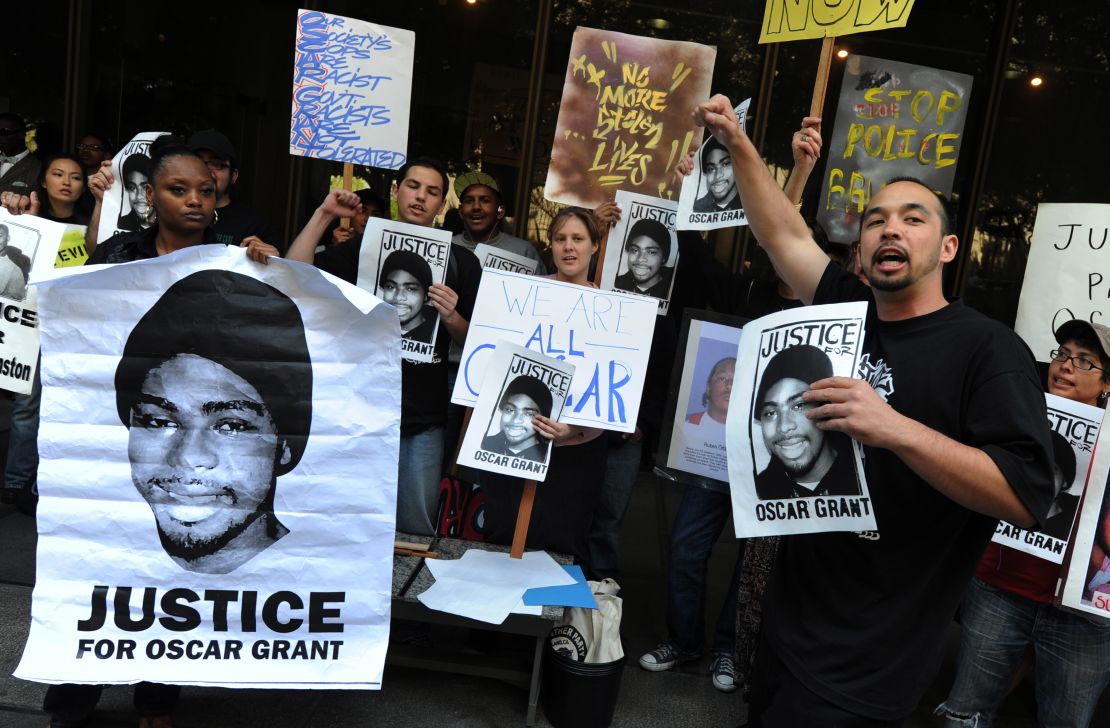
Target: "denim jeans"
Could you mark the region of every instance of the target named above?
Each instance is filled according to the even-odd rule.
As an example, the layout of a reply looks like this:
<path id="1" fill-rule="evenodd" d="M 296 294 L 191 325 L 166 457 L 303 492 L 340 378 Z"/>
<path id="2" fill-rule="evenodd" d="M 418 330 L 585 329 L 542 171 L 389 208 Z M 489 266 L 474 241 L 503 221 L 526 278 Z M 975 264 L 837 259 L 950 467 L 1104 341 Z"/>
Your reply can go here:
<path id="1" fill-rule="evenodd" d="M 688 484 L 682 497 L 673 527 L 668 588 L 667 623 L 670 641 L 683 656 L 701 652 L 705 634 L 706 583 L 707 564 L 714 545 L 728 521 L 731 510 L 729 495 Z M 717 622 L 712 645 L 713 653 L 734 655 L 736 640 L 736 600 L 739 569 L 735 569 Z"/>
<path id="2" fill-rule="evenodd" d="M 41 382 L 38 367 L 36 369 L 31 392 L 25 395 L 14 394 L 10 422 L 10 432 L 6 464 L 4 471 L 4 487 L 15 490 L 33 490 L 37 481 L 37 471 L 39 460 L 37 446 L 41 392 Z"/>
<path id="3" fill-rule="evenodd" d="M 960 606 L 961 641 L 955 682 L 947 700 L 935 711 L 946 718 L 945 728 L 989 728 L 994 712 L 1006 696 L 1014 674 L 1028 645 L 1033 645 L 1035 661 L 1034 676 L 1039 725 L 1043 728 L 1075 728 L 1087 726 L 1103 690 L 1110 679 L 1110 624 L 1095 624 L 1093 619 L 1019 596 L 973 578 Z"/>
<path id="4" fill-rule="evenodd" d="M 619 571 L 619 541 L 621 524 L 631 498 L 633 487 L 639 474 L 642 445 L 642 441 L 634 441 L 630 439 L 619 445 L 609 444 L 605 475 L 589 534 L 589 564 L 592 572 L 591 579 L 617 578 Z"/>
<path id="5" fill-rule="evenodd" d="M 413 435 L 400 437 L 399 470 L 397 501 L 397 531 L 420 535 L 434 535 L 436 525 L 434 521 L 438 502 L 438 490 L 442 475 L 442 466 L 444 443 L 443 426 L 435 426 Z"/>

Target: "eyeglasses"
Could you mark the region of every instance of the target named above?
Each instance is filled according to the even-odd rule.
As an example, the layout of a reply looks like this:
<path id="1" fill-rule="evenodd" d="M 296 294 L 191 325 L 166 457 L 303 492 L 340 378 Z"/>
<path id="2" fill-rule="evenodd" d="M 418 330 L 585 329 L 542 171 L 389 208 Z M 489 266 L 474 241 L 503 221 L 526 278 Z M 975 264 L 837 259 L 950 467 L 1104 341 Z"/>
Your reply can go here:
<path id="1" fill-rule="evenodd" d="M 214 172 L 227 170 L 231 166 L 228 162 L 220 160 L 209 160 L 204 162 L 206 166 L 209 170 Z"/>
<path id="2" fill-rule="evenodd" d="M 102 151 L 106 148 L 104 146 L 95 144 L 78 144 L 75 148 L 79 151 Z"/>
<path id="3" fill-rule="evenodd" d="M 1063 363 L 1070 360 L 1075 369 L 1082 371 L 1089 371 L 1093 370 L 1106 371 L 1105 369 L 1096 365 L 1088 358 L 1081 356 L 1071 356 L 1063 351 L 1058 349 L 1050 351 L 1050 356 L 1052 360 L 1058 363 Z"/>

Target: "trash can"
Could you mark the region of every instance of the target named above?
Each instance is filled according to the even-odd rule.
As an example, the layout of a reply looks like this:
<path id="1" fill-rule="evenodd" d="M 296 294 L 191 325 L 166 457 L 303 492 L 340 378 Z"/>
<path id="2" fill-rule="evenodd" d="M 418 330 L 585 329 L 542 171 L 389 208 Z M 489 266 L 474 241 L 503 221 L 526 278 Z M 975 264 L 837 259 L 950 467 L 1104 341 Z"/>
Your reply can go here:
<path id="1" fill-rule="evenodd" d="M 549 722 L 556 728 L 606 728 L 611 724 L 617 701 L 625 658 L 605 663 L 589 663 L 572 660 L 557 652 L 549 641 L 545 649 L 541 696 L 543 711 Z"/>

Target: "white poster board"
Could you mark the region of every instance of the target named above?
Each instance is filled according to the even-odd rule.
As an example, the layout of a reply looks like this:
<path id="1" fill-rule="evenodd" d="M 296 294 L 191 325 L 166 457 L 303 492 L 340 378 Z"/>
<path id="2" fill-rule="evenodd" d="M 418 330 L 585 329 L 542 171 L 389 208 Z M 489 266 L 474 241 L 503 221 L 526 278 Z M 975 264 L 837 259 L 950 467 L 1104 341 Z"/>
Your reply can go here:
<path id="1" fill-rule="evenodd" d="M 726 429 L 730 487 L 737 538 L 821 532 L 877 530 L 858 444 L 842 433 L 822 431 L 805 413 L 816 406 L 801 399 L 812 383 L 830 376 L 854 377 L 857 372 L 865 333 L 866 302 L 856 302 L 804 307 L 777 312 L 746 324 L 739 348 L 738 363 Z"/>
<path id="2" fill-rule="evenodd" d="M 1097 441 L 1077 522 L 1075 526 L 1063 575 L 1059 601 L 1063 606 L 1100 617 L 1110 622 L 1110 490 L 1107 486 L 1110 473 L 1110 428 L 1102 428 Z"/>
<path id="3" fill-rule="evenodd" d="M 571 362 L 557 360 L 505 341 L 499 341 L 486 369 L 485 379 L 459 454 L 459 465 L 543 482 L 551 457 L 551 442 L 535 432 L 532 417 L 540 415 L 558 422 L 575 372 Z"/>
<path id="4" fill-rule="evenodd" d="M 1046 393 L 1048 420 L 1051 429 L 1057 491 L 1044 528 L 1039 530 L 1028 530 L 1001 520 L 998 524 L 992 541 L 1058 564 L 1064 560 L 1068 540 L 1087 478 L 1093 451 L 1106 410 Z"/>
<path id="5" fill-rule="evenodd" d="M 620 190 L 615 194 L 615 202 L 622 211 L 621 217 L 609 232 L 600 286 L 603 290 L 619 291 L 652 298 L 658 302 L 658 315 L 667 315 L 679 254 L 679 248 L 675 230 L 676 202 Z"/>
<path id="6" fill-rule="evenodd" d="M 414 32 L 314 10 L 299 9 L 295 45 L 289 154 L 332 160 L 386 169 L 398 169 L 406 162 L 415 39 Z"/>
<path id="7" fill-rule="evenodd" d="M 582 426 L 634 433 L 654 329 L 656 305 L 651 299 L 561 282 L 552 279 L 486 269 L 483 273 L 451 402 L 465 406 L 475 406 L 490 359 L 502 339 L 557 359 L 566 359 L 575 365 L 575 371 L 561 421 Z"/>
<path id="8" fill-rule="evenodd" d="M 740 200 L 729 150 L 713 138 L 707 130 L 703 142 L 695 153 L 692 173 L 683 178 L 678 204 L 676 225 L 678 230 L 708 230 L 727 227 L 746 225 L 747 219 Z M 744 130 L 747 112 L 751 102 L 750 97 L 733 108 L 740 126 Z"/>
<path id="9" fill-rule="evenodd" d="M 1031 348 L 1038 361 L 1048 361 L 1048 353 L 1058 347 L 1053 334 L 1059 326 L 1073 318 L 1105 324 L 1110 313 L 1110 268 L 1107 264 L 1110 223 L 1110 204 L 1083 204 L 1043 203 L 1038 206 L 1015 322 L 1015 330 Z"/>
<path id="10" fill-rule="evenodd" d="M 31 393 L 39 352 L 39 311 L 36 281 L 54 268 L 67 226 L 31 215 L 13 216 L 0 207 L 0 283 L 0 385 L 0 389 L 22 394 Z"/>
<path id="11" fill-rule="evenodd" d="M 150 181 L 150 144 L 168 132 L 143 132 L 138 134 L 120 149 L 112 160 L 111 171 L 114 183 L 104 194 L 96 242 L 102 243 L 119 232 L 136 231 L 150 227 L 154 222 L 153 209 L 147 202 L 145 190 Z"/>
<path id="12" fill-rule="evenodd" d="M 124 265 L 90 267 L 40 284 L 43 355 L 37 565 L 30 634 L 16 677 L 46 683 L 122 684 L 145 680 L 178 685 L 379 689 L 389 630 L 400 410 L 400 363 L 396 314 L 367 293 L 302 264 L 271 257 L 266 266 L 249 261 L 242 249 L 212 245 Z"/>
<path id="13" fill-rule="evenodd" d="M 481 243 L 474 247 L 474 252 L 482 268 L 489 268 L 527 274 L 535 273 L 540 264 L 535 260 L 522 255 L 510 252 L 489 244 Z"/>
<path id="14" fill-rule="evenodd" d="M 393 305 L 400 321 L 402 336 L 402 357 L 408 360 L 427 363 L 433 360 L 440 318 L 427 292 L 431 285 L 444 283 L 450 258 L 451 235 L 449 231 L 379 218 L 368 218 L 359 254 L 357 285 Z"/>

